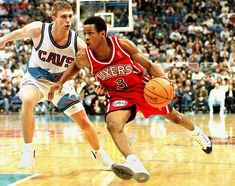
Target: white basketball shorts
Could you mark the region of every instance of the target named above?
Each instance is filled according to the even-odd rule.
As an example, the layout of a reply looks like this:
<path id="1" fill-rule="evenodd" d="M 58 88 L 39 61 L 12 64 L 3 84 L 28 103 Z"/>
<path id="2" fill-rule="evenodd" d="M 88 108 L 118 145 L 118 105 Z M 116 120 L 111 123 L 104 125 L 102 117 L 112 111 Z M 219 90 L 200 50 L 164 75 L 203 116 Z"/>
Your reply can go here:
<path id="1" fill-rule="evenodd" d="M 53 100 L 51 100 L 54 105 L 61 111 L 65 113 L 66 115 L 70 116 L 84 109 L 83 105 L 72 84 L 69 80 L 63 86 L 61 93 L 56 92 L 55 91 Z M 33 77 L 27 72 L 23 77 L 22 83 L 21 84 L 21 88 L 27 85 L 31 85 L 35 86 L 39 90 L 41 94 L 41 99 L 37 102 L 40 102 L 48 100 L 48 93 L 50 89 L 51 86 L 55 84 L 55 83 L 43 78 L 37 79 Z M 19 91 L 19 97 L 21 97 L 21 91 Z"/>

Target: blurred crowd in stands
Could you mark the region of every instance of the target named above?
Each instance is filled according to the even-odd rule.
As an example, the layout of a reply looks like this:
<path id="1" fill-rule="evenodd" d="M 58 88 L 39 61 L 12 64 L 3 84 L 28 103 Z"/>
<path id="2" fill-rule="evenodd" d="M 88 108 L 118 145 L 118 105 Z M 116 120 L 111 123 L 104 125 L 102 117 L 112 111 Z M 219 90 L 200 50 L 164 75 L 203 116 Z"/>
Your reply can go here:
<path id="1" fill-rule="evenodd" d="M 133 0 L 134 32 L 116 33 L 133 41 L 144 54 L 151 59 L 153 63 L 158 63 L 175 83 L 176 96 L 171 104 L 182 112 L 208 112 L 212 114 L 216 112 L 222 113 L 235 113 L 235 13 L 235 5 L 234 0 Z M 5 48 L 0 50 L 0 106 L 1 112 L 6 114 L 10 112 L 18 111 L 20 107 L 20 100 L 17 94 L 23 73 L 25 72 L 27 63 L 31 54 L 32 44 L 31 40 L 22 40 L 24 41 L 9 42 Z M 54 1 L 40 0 L 4 0 L 0 2 L 0 37 L 30 22 L 38 20 L 43 21 L 50 22 L 50 9 Z M 89 114 L 103 114 L 105 107 L 105 97 L 95 94 L 96 79 L 84 68 L 73 82 L 78 94 L 80 94 L 84 101 L 84 106 Z M 41 114 L 57 110 L 49 103 L 39 103 L 35 112 Z M 75 0 L 70 1 L 75 11 L 76 5 Z"/>

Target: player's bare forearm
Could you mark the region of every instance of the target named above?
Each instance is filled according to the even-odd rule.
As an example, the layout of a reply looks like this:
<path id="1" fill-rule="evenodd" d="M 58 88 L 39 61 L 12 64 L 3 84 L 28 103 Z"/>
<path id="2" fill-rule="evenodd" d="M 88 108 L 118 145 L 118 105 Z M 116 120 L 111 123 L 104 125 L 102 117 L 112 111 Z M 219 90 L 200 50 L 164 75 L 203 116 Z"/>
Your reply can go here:
<path id="1" fill-rule="evenodd" d="M 21 29 L 19 29 L 12 32 L 4 36 L 3 38 L 5 42 L 11 41 L 18 40 L 22 39 L 26 37 L 26 34 L 24 33 L 26 33 L 23 28 Z"/>
<path id="2" fill-rule="evenodd" d="M 132 56 L 133 59 L 144 67 L 151 76 L 156 77 L 164 76 L 164 77 L 166 76 L 164 72 L 159 65 L 154 63 L 151 61 L 141 53 L 138 52 L 133 55 Z"/>
<path id="3" fill-rule="evenodd" d="M 63 75 L 59 81 L 60 84 L 63 84 L 67 81 L 73 77 L 77 74 L 78 74 L 78 73 L 80 69 L 75 63 L 76 62 L 72 62 L 64 73 Z"/>
<path id="4" fill-rule="evenodd" d="M 41 32 L 41 27 L 42 23 L 38 21 L 37 22 L 33 22 L 27 25 L 22 28 L 16 30 L 0 38 L 0 48 L 4 47 L 4 46 L 7 42 L 12 41 L 20 40 L 26 38 L 39 37 Z"/>
<path id="5" fill-rule="evenodd" d="M 76 74 L 77 74 L 80 69 L 76 66 L 74 62 L 71 64 L 70 64 L 66 71 L 65 71 L 63 75 L 57 83 L 52 86 L 51 87 L 48 93 L 48 100 L 52 100 L 54 99 L 54 95 L 55 91 L 58 91 L 60 93 L 63 87 L 63 85 L 66 81 L 70 79 Z"/>
<path id="6" fill-rule="evenodd" d="M 155 77 L 167 77 L 163 70 L 162 69 L 158 64 L 152 63 L 150 69 L 150 73 L 149 71 L 150 75 L 151 75 Z"/>
<path id="7" fill-rule="evenodd" d="M 166 77 L 166 76 L 163 70 L 156 64 L 155 64 L 144 55 L 143 53 L 139 52 L 138 48 L 136 46 L 132 41 L 125 39 L 121 39 L 120 41 L 121 47 L 125 49 L 134 61 L 142 65 L 147 71 L 150 75 L 154 77 L 158 77 L 162 76 Z"/>
<path id="8" fill-rule="evenodd" d="M 23 30 L 21 29 L 17 29 L 19 30 L 16 30 L 2 37 L 0 37 L 0 48 L 1 48 L 5 47 L 6 43 L 10 41 L 19 40 L 23 38 L 24 38 Z"/>

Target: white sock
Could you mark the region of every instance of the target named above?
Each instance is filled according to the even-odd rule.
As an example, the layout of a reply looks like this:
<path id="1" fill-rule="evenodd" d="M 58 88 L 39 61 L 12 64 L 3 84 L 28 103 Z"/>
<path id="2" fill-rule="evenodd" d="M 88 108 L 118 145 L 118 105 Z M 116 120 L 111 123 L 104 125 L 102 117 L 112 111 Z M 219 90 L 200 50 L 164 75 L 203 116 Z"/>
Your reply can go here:
<path id="1" fill-rule="evenodd" d="M 29 151 L 33 150 L 33 144 L 31 143 L 25 143 L 23 149 L 25 151 Z"/>
<path id="2" fill-rule="evenodd" d="M 198 135 L 200 128 L 195 125 L 194 126 L 194 130 L 189 132 L 192 134 L 193 135 Z"/>
<path id="3" fill-rule="evenodd" d="M 103 150 L 103 148 L 102 147 L 98 147 L 100 148 L 95 150 L 95 149 L 92 150 L 96 153 L 97 153 Z"/>
<path id="4" fill-rule="evenodd" d="M 128 161 L 139 160 L 137 156 L 133 154 L 131 154 L 127 156 L 126 159 Z"/>

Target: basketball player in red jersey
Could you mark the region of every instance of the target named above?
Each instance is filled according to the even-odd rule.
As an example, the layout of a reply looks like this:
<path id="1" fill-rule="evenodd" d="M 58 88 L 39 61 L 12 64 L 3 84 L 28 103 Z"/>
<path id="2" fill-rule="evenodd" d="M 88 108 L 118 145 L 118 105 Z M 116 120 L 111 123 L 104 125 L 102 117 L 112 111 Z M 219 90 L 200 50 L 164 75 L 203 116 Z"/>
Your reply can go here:
<path id="1" fill-rule="evenodd" d="M 144 99 L 143 92 L 145 84 L 150 80 L 150 76 L 153 77 L 166 76 L 160 67 L 147 59 L 129 39 L 122 39 L 115 36 L 106 37 L 107 28 L 105 21 L 99 17 L 90 17 L 84 21 L 84 36 L 87 48 L 77 54 L 76 59 L 68 68 L 58 83 L 52 87 L 48 95 L 49 99 L 53 99 L 54 91 L 60 91 L 64 83 L 84 66 L 90 69 L 102 86 L 97 91 L 101 92 L 105 89 L 108 95 L 108 103 L 105 116 L 108 131 L 109 131 L 119 151 L 125 156 L 126 160 L 123 164 L 119 163 L 113 164 L 112 167 L 113 172 L 122 179 L 130 179 L 132 178 L 139 182 L 146 182 L 149 178 L 149 173 L 144 167 L 136 155 L 134 155 L 127 137 L 123 129 L 127 123 L 135 118 L 137 111 L 141 111 L 145 117 L 158 114 L 168 119 L 174 123 L 182 126 L 189 130 L 193 137 L 201 146 L 203 151 L 207 153 L 212 153 L 212 145 L 210 139 L 204 134 L 200 128 L 195 125 L 183 114 L 168 106 L 160 109 L 150 106 Z"/>

